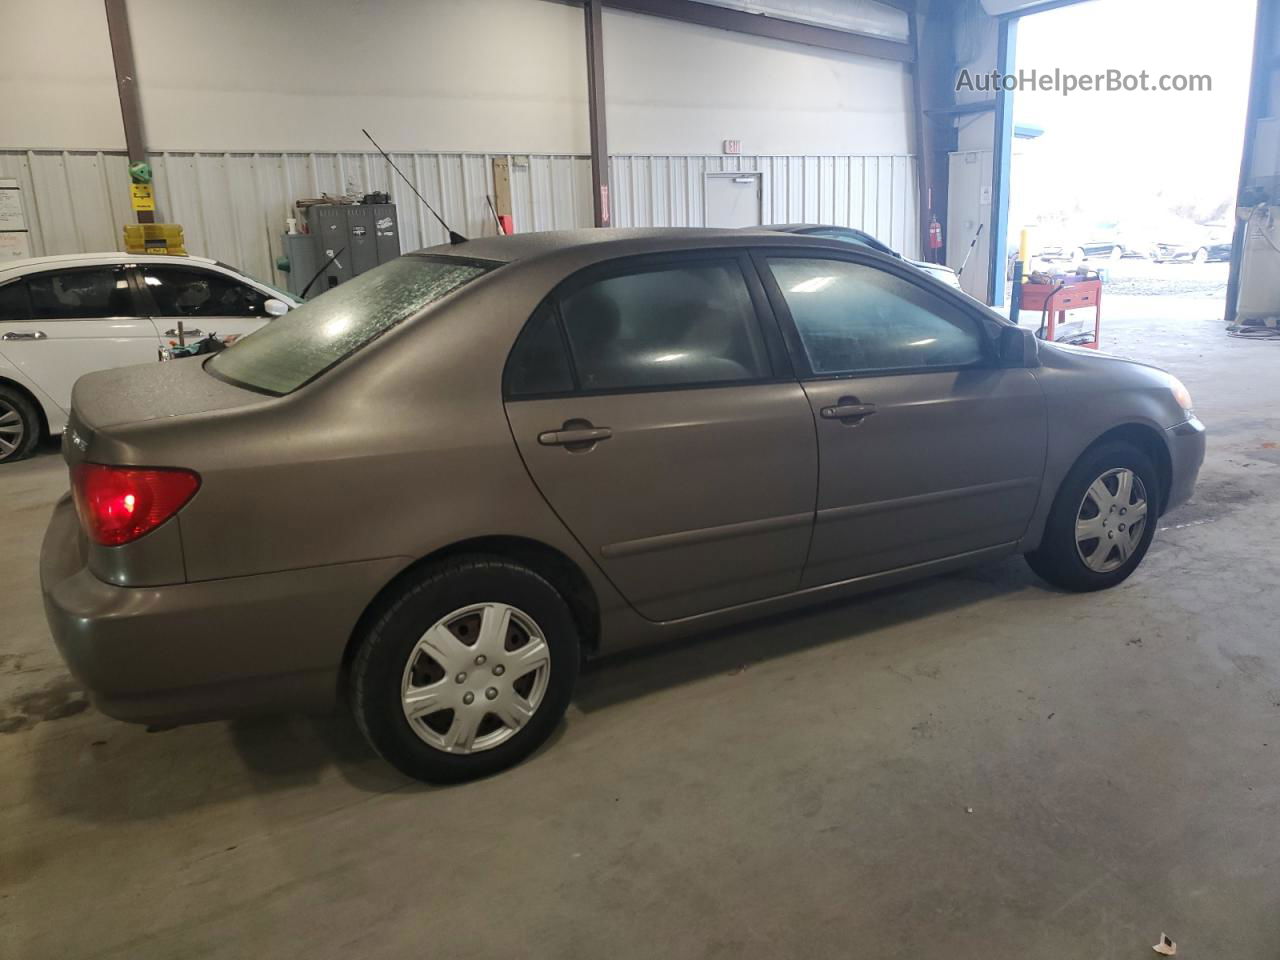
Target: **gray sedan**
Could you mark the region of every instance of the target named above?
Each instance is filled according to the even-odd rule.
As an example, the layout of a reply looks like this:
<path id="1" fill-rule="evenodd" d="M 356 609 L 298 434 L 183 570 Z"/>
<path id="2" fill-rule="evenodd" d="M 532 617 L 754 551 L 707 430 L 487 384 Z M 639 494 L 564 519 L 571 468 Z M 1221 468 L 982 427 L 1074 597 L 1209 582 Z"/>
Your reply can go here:
<path id="1" fill-rule="evenodd" d="M 1117 585 L 1141 563 L 1162 513 L 1190 496 L 1204 452 L 1204 431 L 1180 382 L 1153 367 L 1045 343 L 896 258 L 846 243 L 787 233 L 698 230 L 584 231 L 480 239 L 405 256 L 346 283 L 215 356 L 92 374 L 78 381 L 63 446 L 73 491 L 54 510 L 40 566 L 49 624 L 62 654 L 105 713 L 131 721 L 167 724 L 348 703 L 374 748 L 409 776 L 439 782 L 471 779 L 516 763 L 550 735 L 567 708 L 582 659 L 1020 553 L 1045 580 L 1071 591 Z"/>

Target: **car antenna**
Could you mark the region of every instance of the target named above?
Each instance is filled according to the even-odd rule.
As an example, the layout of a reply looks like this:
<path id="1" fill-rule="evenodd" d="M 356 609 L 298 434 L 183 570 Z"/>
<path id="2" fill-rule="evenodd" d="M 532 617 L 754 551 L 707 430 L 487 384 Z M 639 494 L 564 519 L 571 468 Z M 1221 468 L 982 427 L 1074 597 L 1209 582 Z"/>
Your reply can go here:
<path id="1" fill-rule="evenodd" d="M 330 257 L 305 286 L 299 295 L 300 299 L 305 300 L 307 294 L 315 283 L 328 269 L 345 251 L 345 247 L 340 249 Z"/>
<path id="2" fill-rule="evenodd" d="M 466 242 L 467 238 L 452 230 L 436 210 L 432 207 L 409 179 L 400 169 L 386 152 L 374 139 L 366 129 L 362 128 L 362 132 L 401 178 L 409 187 L 415 195 L 447 232 L 449 243 L 454 245 Z"/>

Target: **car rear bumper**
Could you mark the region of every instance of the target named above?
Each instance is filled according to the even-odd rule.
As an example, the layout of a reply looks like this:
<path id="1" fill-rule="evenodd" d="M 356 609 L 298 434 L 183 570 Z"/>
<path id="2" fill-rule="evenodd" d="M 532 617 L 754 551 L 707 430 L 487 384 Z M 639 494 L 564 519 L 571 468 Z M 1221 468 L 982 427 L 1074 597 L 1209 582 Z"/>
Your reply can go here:
<path id="1" fill-rule="evenodd" d="M 1204 459 L 1206 447 L 1206 429 L 1203 423 L 1193 416 L 1188 420 L 1166 430 L 1171 461 L 1171 484 L 1165 510 L 1171 509 L 1187 501 L 1193 494 L 1199 471 Z"/>
<path id="2" fill-rule="evenodd" d="M 254 713 L 328 709 L 335 701 L 343 655 L 358 618 L 375 595 L 407 562 L 392 558 L 252 576 L 154 587 L 123 587 L 99 581 L 85 566 L 78 522 L 69 496 L 57 503 L 43 542 L 40 571 L 47 619 L 57 647 L 73 674 L 88 688 L 101 712 L 122 720 L 161 724 L 187 723 Z"/>

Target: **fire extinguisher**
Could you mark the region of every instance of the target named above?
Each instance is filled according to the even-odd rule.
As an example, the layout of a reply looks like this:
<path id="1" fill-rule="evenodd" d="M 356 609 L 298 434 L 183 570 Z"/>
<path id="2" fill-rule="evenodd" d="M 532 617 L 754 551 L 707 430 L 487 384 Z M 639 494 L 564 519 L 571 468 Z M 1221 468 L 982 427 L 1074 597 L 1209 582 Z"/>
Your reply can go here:
<path id="1" fill-rule="evenodd" d="M 928 246 L 931 251 L 937 251 L 943 246 L 943 235 L 941 225 L 936 216 L 932 215 L 930 221 L 928 228 Z"/>

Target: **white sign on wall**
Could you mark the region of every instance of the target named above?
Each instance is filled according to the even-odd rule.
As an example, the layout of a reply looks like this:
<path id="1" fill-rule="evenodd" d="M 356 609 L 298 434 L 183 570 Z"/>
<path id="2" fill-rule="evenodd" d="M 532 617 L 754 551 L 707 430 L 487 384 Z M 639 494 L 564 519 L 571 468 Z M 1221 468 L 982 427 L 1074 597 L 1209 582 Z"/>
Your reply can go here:
<path id="1" fill-rule="evenodd" d="M 22 204 L 21 191 L 16 179 L 0 179 L 0 260 L 30 257 L 29 235 L 26 228 Z"/>

